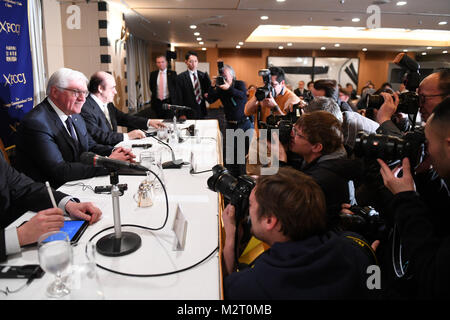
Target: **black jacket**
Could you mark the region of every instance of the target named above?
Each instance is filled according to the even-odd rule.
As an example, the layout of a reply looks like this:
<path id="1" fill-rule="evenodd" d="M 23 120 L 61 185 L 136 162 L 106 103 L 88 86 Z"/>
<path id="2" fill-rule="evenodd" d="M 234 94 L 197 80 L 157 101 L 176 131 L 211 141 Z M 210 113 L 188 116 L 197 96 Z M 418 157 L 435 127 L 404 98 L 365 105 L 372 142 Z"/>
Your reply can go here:
<path id="1" fill-rule="evenodd" d="M 208 92 L 211 85 L 211 82 L 208 74 L 197 70 L 198 78 L 199 83 L 201 88 L 202 99 L 200 105 L 196 102 L 193 85 L 190 76 L 188 69 L 177 76 L 177 97 L 179 101 L 180 105 L 186 106 L 192 109 L 188 111 L 182 111 L 178 114 L 185 115 L 189 119 L 203 119 L 207 114 L 206 104 L 206 100 L 205 96 Z"/>
<path id="2" fill-rule="evenodd" d="M 347 238 L 340 234 L 330 232 L 325 235 L 312 237 L 301 241 L 276 243 L 268 250 L 259 256 L 255 262 L 254 266 L 231 274 L 226 277 L 224 283 L 224 291 L 225 299 L 232 299 L 236 300 L 247 299 L 275 300 L 280 299 L 286 300 L 299 299 L 368 299 L 371 295 L 365 284 L 369 275 L 366 272 L 368 266 L 374 264 L 374 261 L 367 252 Z"/>
<path id="3" fill-rule="evenodd" d="M 225 115 L 227 121 L 243 121 L 246 117 L 244 113 L 245 105 L 247 101 L 247 90 L 245 82 L 239 80 L 235 80 L 232 84 L 228 90 L 223 90 L 219 88 L 210 87 L 208 94 L 208 101 L 212 103 L 220 99 L 224 108 Z"/>

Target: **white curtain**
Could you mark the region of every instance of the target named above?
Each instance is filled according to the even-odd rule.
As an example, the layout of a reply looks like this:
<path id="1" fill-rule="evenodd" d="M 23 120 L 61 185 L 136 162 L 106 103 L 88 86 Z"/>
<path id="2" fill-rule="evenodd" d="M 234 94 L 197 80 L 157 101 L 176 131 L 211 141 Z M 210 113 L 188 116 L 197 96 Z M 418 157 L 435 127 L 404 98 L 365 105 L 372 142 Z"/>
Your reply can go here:
<path id="1" fill-rule="evenodd" d="M 41 0 L 28 0 L 28 5 L 29 27 L 31 50 L 33 73 L 34 99 L 34 105 L 36 105 L 42 101 L 45 97 L 45 83 L 46 75 L 43 54 L 43 45 L 42 40 L 43 36 L 42 9 Z"/>
<path id="2" fill-rule="evenodd" d="M 136 112 L 140 111 L 144 105 L 150 101 L 149 78 L 149 74 L 147 42 L 130 34 L 126 44 L 127 46 L 127 76 L 128 98 L 128 105 L 129 111 Z"/>

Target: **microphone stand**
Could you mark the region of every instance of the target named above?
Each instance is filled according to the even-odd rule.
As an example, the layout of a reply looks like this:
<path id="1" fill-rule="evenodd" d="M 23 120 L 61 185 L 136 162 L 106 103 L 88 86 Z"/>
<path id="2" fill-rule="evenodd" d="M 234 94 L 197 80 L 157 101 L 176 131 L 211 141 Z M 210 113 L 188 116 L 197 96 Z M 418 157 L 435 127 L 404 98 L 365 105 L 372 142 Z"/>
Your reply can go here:
<path id="1" fill-rule="evenodd" d="M 168 169 L 177 168 L 177 169 L 182 167 L 184 163 L 182 159 L 175 159 L 175 154 L 173 150 L 170 146 L 170 145 L 155 137 L 156 136 L 150 136 L 153 138 L 169 148 L 171 152 L 172 160 L 173 161 L 169 161 L 162 163 L 162 168 L 164 169 Z"/>
<path id="2" fill-rule="evenodd" d="M 110 175 L 111 191 L 113 208 L 114 226 L 115 232 L 101 238 L 96 244 L 96 248 L 99 253 L 106 256 L 121 256 L 129 254 L 140 248 L 141 244 L 141 239 L 139 235 L 131 232 L 122 232 L 121 229 L 120 210 L 119 199 L 121 192 L 118 186 L 119 180 L 118 170 L 111 170 Z"/>

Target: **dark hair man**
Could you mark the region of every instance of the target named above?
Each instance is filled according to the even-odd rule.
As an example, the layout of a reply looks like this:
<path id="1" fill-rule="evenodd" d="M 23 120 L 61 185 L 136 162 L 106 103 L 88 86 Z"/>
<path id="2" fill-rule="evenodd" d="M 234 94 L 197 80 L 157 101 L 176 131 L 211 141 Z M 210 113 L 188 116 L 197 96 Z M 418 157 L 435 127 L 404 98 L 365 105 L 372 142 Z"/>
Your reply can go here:
<path id="1" fill-rule="evenodd" d="M 229 149 L 234 148 L 234 157 L 231 159 L 225 156 L 225 165 L 235 177 L 245 173 L 245 156 L 248 151 L 248 147 L 252 136 L 251 134 L 242 138 L 246 139 L 244 146 L 245 150 L 238 150 L 238 141 L 239 137 L 228 140 L 228 136 L 234 136 L 234 130 L 241 129 L 245 132 L 250 129 L 253 129 L 253 124 L 248 117 L 244 115 L 245 104 L 247 101 L 247 89 L 244 81 L 236 80 L 236 75 L 234 70 L 231 66 L 224 64 L 223 72 L 224 84 L 218 85 L 216 83 L 217 76 L 213 78 L 211 87 L 208 92 L 208 101 L 213 102 L 219 99 L 224 107 L 227 133 L 225 137 L 225 155 L 229 154 Z M 233 130 L 233 135 L 230 135 L 229 130 Z M 238 155 L 242 155 L 242 159 L 238 159 Z"/>
<path id="2" fill-rule="evenodd" d="M 450 182 L 450 96 L 434 107 L 433 111 L 427 118 L 425 133 L 428 144 L 427 148 L 433 168 L 428 175 L 412 174 L 409 159 L 403 158 L 403 174 L 400 178 L 397 174 L 400 168 L 396 168 L 391 171 L 384 161 L 377 159 L 381 167 L 380 171 L 385 185 L 394 195 L 391 205 L 391 211 L 394 215 L 394 221 L 401 239 L 402 249 L 402 260 L 407 264 L 406 273 L 403 277 L 409 281 L 399 281 L 402 286 L 400 291 L 412 298 L 426 299 L 435 298 L 450 298 L 449 277 L 448 272 L 450 265 L 450 234 L 449 230 L 450 194 L 449 190 Z"/>
<path id="3" fill-rule="evenodd" d="M 80 72 L 66 68 L 62 68 L 56 71 L 50 78 L 47 85 L 47 98 L 25 115 L 21 122 L 17 136 L 17 169 L 37 181 L 48 181 L 55 189 L 68 181 L 83 179 L 108 174 L 106 169 L 81 163 L 79 158 L 83 152 L 89 151 L 118 160 L 131 161 L 136 157 L 129 150 L 122 148 L 117 148 L 112 151 L 112 146 L 96 143 L 88 133 L 85 122 L 79 114 L 88 94 L 87 87 L 87 78 Z"/>
<path id="4" fill-rule="evenodd" d="M 164 126 L 161 122 L 127 114 L 121 111 L 114 106 L 113 101 L 114 97 L 117 93 L 115 78 L 110 74 L 103 71 L 98 71 L 91 76 L 88 88 L 90 93 L 86 99 L 81 111 L 81 115 L 85 121 L 89 133 L 97 143 L 113 146 L 122 141 L 145 138 L 145 133 L 141 130 L 146 130 L 150 127 L 157 127 Z M 116 131 L 118 125 L 136 129 L 126 133 L 120 133 Z"/>
<path id="5" fill-rule="evenodd" d="M 302 99 L 303 99 L 308 96 L 309 92 L 309 90 L 305 89 L 305 82 L 302 80 L 301 79 L 298 83 L 298 86 L 294 91 L 295 94 Z"/>
<path id="6" fill-rule="evenodd" d="M 185 61 L 188 70 L 181 73 L 177 76 L 177 88 L 178 92 L 177 95 L 180 104 L 192 108 L 188 111 L 183 111 L 179 113 L 181 119 L 204 119 L 207 115 L 206 102 L 208 98 L 208 91 L 211 85 L 211 82 L 208 74 L 197 70 L 198 64 L 198 56 L 196 52 L 190 51 L 185 55 Z"/>
<path id="7" fill-rule="evenodd" d="M 151 107 L 159 119 L 168 119 L 174 116 L 170 110 L 163 110 L 162 105 L 165 104 L 178 104 L 177 98 L 176 94 L 177 94 L 176 84 L 177 74 L 175 71 L 168 69 L 168 64 L 166 56 L 162 55 L 156 56 L 156 64 L 158 69 L 150 73 L 149 85 L 152 94 L 151 99 Z"/>
<path id="8" fill-rule="evenodd" d="M 343 111 L 353 111 L 348 103 L 339 99 L 339 89 L 336 80 L 328 79 L 322 79 L 314 82 L 314 86 L 312 90 L 313 97 L 323 96 L 327 97 L 332 98 L 337 102 L 342 112 Z"/>
<path id="9" fill-rule="evenodd" d="M 269 250 L 261 254 L 254 262 L 252 267 L 235 272 L 235 208 L 228 204 L 223 213 L 224 230 L 226 235 L 223 253 L 225 274 L 224 287 L 225 299 L 329 299 L 368 298 L 368 290 L 366 286 L 367 276 L 366 271 L 368 266 L 373 263 L 369 256 L 347 238 L 338 233 L 327 231 L 325 199 L 322 190 L 312 178 L 291 168 L 280 168 L 277 174 L 259 177 L 250 195 L 249 215 L 251 222 L 251 232 L 255 237 L 271 246 Z"/>

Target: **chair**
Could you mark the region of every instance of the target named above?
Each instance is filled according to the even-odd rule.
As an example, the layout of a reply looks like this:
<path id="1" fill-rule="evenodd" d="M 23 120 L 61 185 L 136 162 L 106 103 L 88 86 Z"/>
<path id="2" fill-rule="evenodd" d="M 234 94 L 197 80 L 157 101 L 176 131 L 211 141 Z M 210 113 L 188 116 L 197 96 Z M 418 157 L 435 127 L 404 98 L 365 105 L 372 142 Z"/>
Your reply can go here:
<path id="1" fill-rule="evenodd" d="M 0 137 L 0 146 L 1 152 L 2 152 L 4 157 L 6 161 L 10 164 L 10 161 L 7 153 L 3 143 Z"/>

